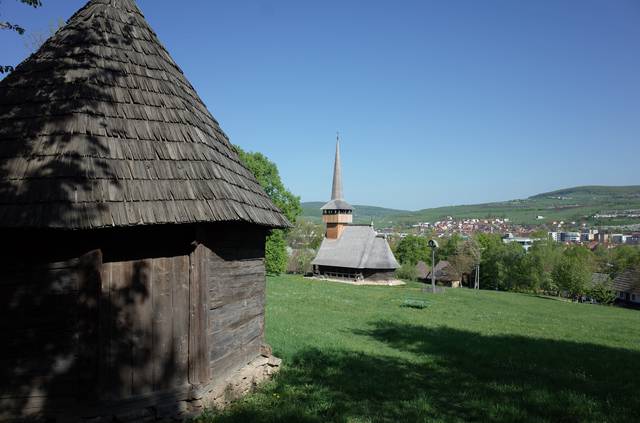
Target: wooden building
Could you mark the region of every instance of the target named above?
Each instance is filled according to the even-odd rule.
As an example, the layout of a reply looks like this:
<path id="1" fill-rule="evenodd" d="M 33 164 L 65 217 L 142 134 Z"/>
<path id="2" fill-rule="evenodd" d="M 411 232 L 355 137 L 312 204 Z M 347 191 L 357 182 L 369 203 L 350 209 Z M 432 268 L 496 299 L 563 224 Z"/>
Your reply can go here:
<path id="1" fill-rule="evenodd" d="M 200 409 L 207 400 L 221 400 L 225 392 L 270 371 L 277 363 L 264 344 L 265 275 L 264 244 L 268 229 L 290 225 L 239 159 L 229 140 L 149 26 L 133 0 L 92 0 L 46 43 L 0 82 L 0 299 L 0 329 L 3 341 L 0 350 L 0 420 L 41 417 L 49 421 L 72 421 L 105 416 L 148 420 Z"/>
<path id="2" fill-rule="evenodd" d="M 326 228 L 325 237 L 312 264 L 316 276 L 332 279 L 345 280 L 359 283 L 364 282 L 385 283 L 396 282 L 395 271 L 399 266 L 384 236 L 377 234 L 371 225 L 352 225 L 353 208 L 343 197 L 340 151 L 338 140 L 336 148 L 331 200 L 322 207 L 322 215 Z"/>
<path id="3" fill-rule="evenodd" d="M 429 275 L 431 271 L 431 267 L 428 265 L 423 261 L 418 261 L 418 262 L 415 267 L 416 272 L 416 276 L 418 280 L 425 281 Z"/>
<path id="4" fill-rule="evenodd" d="M 618 275 L 613 281 L 613 287 L 616 297 L 616 304 L 636 307 L 640 308 L 640 266 L 635 266 L 627 269 Z"/>
<path id="5" fill-rule="evenodd" d="M 424 278 L 420 278 L 422 282 L 431 283 L 432 273 L 435 269 L 435 280 L 437 284 L 454 288 L 458 288 L 461 287 L 462 276 L 455 269 L 448 261 L 442 260 L 437 263 L 434 270 L 429 269 Z"/>

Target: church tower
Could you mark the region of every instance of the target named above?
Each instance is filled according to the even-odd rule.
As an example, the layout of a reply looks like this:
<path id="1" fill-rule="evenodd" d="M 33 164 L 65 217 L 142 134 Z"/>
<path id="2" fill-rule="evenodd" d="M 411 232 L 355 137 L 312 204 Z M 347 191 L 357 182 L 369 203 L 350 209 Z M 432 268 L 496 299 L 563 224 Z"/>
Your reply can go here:
<path id="1" fill-rule="evenodd" d="M 339 136 L 336 143 L 336 148 L 333 180 L 331 201 L 327 203 L 321 208 L 323 217 L 323 221 L 326 225 L 326 233 L 325 235 L 327 239 L 339 239 L 347 226 L 352 222 L 353 207 L 343 199 L 343 193 L 340 155 Z"/>

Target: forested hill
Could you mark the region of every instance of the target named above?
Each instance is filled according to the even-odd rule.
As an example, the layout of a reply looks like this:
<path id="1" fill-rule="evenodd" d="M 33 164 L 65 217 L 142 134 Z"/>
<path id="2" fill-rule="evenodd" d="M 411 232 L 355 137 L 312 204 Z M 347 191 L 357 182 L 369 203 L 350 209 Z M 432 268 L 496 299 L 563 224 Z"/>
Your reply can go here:
<path id="1" fill-rule="evenodd" d="M 363 205 L 353 205 L 354 209 L 354 220 L 360 223 L 370 223 L 372 220 L 379 221 L 389 216 L 405 214 L 413 212 L 403 210 L 391 209 L 379 207 Z M 302 216 L 308 220 L 319 221 L 321 220 L 321 211 L 320 209 L 326 202 L 304 202 L 302 205 L 303 211 Z"/>
<path id="2" fill-rule="evenodd" d="M 379 226 L 425 222 L 431 222 L 443 219 L 449 216 L 456 218 L 509 218 L 515 223 L 529 224 L 550 222 L 555 220 L 574 221 L 585 221 L 595 224 L 617 224 L 640 223 L 640 219 L 626 216 L 627 210 L 640 210 L 640 185 L 636 186 L 588 186 L 569 188 L 535 195 L 528 198 L 499 202 L 470 205 L 451 206 L 412 211 L 406 211 L 361 205 L 354 205 L 354 223 L 368 223 L 372 220 Z M 320 207 L 325 203 L 319 202 L 303 203 L 303 217 L 309 220 L 319 222 L 321 217 Z M 615 215 L 615 217 L 601 218 L 596 216 L 600 214 Z M 538 219 L 539 215 L 544 219 Z"/>

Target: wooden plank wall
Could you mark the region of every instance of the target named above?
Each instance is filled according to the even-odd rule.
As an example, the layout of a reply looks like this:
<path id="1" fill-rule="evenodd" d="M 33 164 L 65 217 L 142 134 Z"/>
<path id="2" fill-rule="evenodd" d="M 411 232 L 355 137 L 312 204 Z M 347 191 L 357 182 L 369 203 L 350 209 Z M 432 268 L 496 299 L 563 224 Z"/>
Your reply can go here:
<path id="1" fill-rule="evenodd" d="M 190 314 L 189 309 L 189 282 L 190 269 L 189 256 L 178 256 L 119 262 L 105 263 L 102 272 L 102 294 L 100 336 L 102 342 L 101 349 L 100 390 L 104 399 L 111 400 L 143 396 L 157 392 L 184 386 L 188 383 Z"/>
<path id="2" fill-rule="evenodd" d="M 52 403 L 66 398 L 70 401 L 75 398 L 90 399 L 95 393 L 89 380 L 97 367 L 97 330 L 98 302 L 99 270 L 102 259 L 100 251 L 93 251 L 77 259 L 52 263 L 32 262 L 25 264 L 4 262 L 0 276 L 0 330 L 4 340 L 0 353 L 0 419 L 5 412 L 14 415 L 28 414 L 52 407 Z"/>
<path id="3" fill-rule="evenodd" d="M 262 233 L 254 233 L 244 237 L 240 236 L 225 238 L 218 235 L 216 242 L 211 244 L 207 257 L 209 294 L 209 324 L 211 372 L 214 381 L 219 381 L 235 370 L 240 368 L 258 356 L 264 339 L 265 276 L 264 257 L 264 238 Z M 235 244 L 243 242 L 243 246 Z"/>
<path id="4" fill-rule="evenodd" d="M 189 382 L 195 386 L 208 384 L 210 380 L 210 372 L 208 356 L 209 352 L 208 325 L 208 303 L 209 293 L 207 287 L 207 274 L 208 268 L 206 264 L 207 250 L 205 246 L 200 244 L 196 248 L 190 255 L 190 286 L 189 284 L 190 304 L 189 345 Z"/>
<path id="5" fill-rule="evenodd" d="M 72 399 L 70 409 L 77 406 L 90 407 L 97 401 L 105 405 L 125 398 L 130 407 L 146 398 L 165 398 L 169 403 L 179 395 L 187 395 L 189 385 L 202 386 L 218 381 L 258 356 L 264 339 L 265 276 L 264 259 L 264 242 L 266 231 L 250 226 L 210 225 L 197 236 L 205 240 L 190 252 L 185 241 L 194 235 L 184 231 L 169 234 L 171 248 L 148 252 L 140 246 L 118 248 L 118 242 L 107 243 L 110 248 L 94 251 L 79 258 L 62 262 L 10 267 L 6 262 L 0 269 L 0 325 L 5 341 L 0 349 L 0 418 L 4 412 L 19 416 L 20 407 L 41 405 L 44 410 L 55 396 Z M 134 249 L 138 257 L 131 261 L 127 248 Z"/>

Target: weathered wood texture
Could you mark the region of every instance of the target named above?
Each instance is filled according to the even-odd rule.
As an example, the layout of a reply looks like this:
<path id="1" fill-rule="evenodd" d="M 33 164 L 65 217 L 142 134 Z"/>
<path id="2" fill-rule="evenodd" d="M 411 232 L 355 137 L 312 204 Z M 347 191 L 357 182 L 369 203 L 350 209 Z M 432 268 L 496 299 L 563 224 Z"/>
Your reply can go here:
<path id="1" fill-rule="evenodd" d="M 141 404 L 166 405 L 189 399 L 189 392 L 213 386 L 258 356 L 264 339 L 265 276 L 264 261 L 265 229 L 243 225 L 210 225 L 203 228 L 173 226 L 151 231 L 147 228 L 101 232 L 97 238 L 84 237 L 80 234 L 65 234 L 67 240 L 73 240 L 73 250 L 62 246 L 44 257 L 68 257 L 60 261 L 50 262 L 30 256 L 22 260 L 17 256 L 0 258 L 0 327 L 6 340 L 0 351 L 0 419 L 31 414 L 56 415 L 60 412 L 93 415 L 119 410 L 134 410 Z M 9 244 L 27 248 L 30 243 L 53 246 L 60 235 L 43 232 L 42 238 L 8 239 Z M 79 248 L 89 252 L 76 255 Z M 88 249 L 96 245 L 103 248 Z"/>
<path id="2" fill-rule="evenodd" d="M 207 222 L 240 221 L 275 227 L 291 226 L 240 159 L 236 151 L 185 76 L 158 39 L 133 0 L 93 0 L 80 10 L 37 51 L 0 82 L 0 199 L 0 227 L 27 228 L 91 229 L 124 226 Z"/>
<path id="3" fill-rule="evenodd" d="M 246 233 L 241 237 L 230 234 L 209 232 L 205 235 L 208 246 L 207 256 L 209 299 L 209 335 L 211 370 L 214 380 L 218 380 L 246 364 L 260 354 L 260 347 L 264 341 L 265 274 L 264 259 L 264 232 L 257 231 L 251 234 Z M 244 242 L 244 248 L 240 247 L 239 242 Z"/>
<path id="4" fill-rule="evenodd" d="M 190 268 L 189 255 L 167 258 L 157 258 L 124 262 L 104 263 L 102 274 L 103 297 L 108 298 L 103 304 L 101 333 L 102 347 L 101 392 L 106 400 L 142 395 L 187 383 L 189 318 L 189 300 Z"/>
<path id="5" fill-rule="evenodd" d="M 208 360 L 209 343 L 208 336 L 208 298 L 209 294 L 207 284 L 207 279 L 208 267 L 206 266 L 207 248 L 203 245 L 198 245 L 194 251 L 190 254 L 190 279 L 189 283 L 190 305 L 189 342 L 189 382 L 193 385 L 204 385 L 209 383 L 210 379 L 210 372 Z"/>

